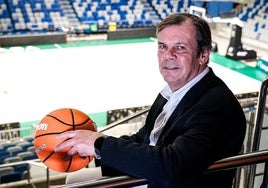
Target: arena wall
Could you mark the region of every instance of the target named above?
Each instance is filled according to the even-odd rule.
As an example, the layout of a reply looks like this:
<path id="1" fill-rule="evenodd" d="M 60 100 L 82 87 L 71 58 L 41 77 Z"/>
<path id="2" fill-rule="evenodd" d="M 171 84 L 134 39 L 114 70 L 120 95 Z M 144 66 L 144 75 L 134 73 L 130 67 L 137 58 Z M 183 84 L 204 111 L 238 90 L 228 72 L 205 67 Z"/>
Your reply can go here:
<path id="1" fill-rule="evenodd" d="M 20 35 L 4 36 L 0 37 L 0 47 L 17 46 L 31 45 L 46 44 L 61 43 L 65 43 L 67 42 L 66 35 L 65 33 L 55 33 L 51 34 L 38 34 Z"/>

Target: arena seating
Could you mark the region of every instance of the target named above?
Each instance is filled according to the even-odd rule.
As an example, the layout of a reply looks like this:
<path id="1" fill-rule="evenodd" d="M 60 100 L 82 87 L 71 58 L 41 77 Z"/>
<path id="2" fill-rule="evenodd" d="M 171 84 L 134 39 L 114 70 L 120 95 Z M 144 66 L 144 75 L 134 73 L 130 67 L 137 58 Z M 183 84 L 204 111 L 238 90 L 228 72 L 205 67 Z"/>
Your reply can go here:
<path id="1" fill-rule="evenodd" d="M 14 30 L 12 23 L 12 21 L 11 17 L 7 8 L 7 5 L 4 0 L 0 0 L 0 28 L 1 31 L 10 32 Z"/>
<path id="2" fill-rule="evenodd" d="M 93 1 L 89 3 L 85 2 L 81 0 L 72 0 L 72 4 L 77 15 L 79 19 L 82 24 L 97 24 L 99 28 L 108 28 L 109 22 L 113 22 L 117 23 L 118 27 L 144 26 L 148 25 L 152 25 L 153 21 L 154 21 L 151 17 L 159 19 L 156 14 L 152 9 L 149 3 L 142 3 L 139 1 L 117 1 L 112 2 L 106 1 Z"/>
<path id="3" fill-rule="evenodd" d="M 150 1 L 144 0 L 132 0 L 128 1 L 120 0 L 60 0 L 38 0 L 34 1 L 30 0 L 0 0 L 0 30 L 2 35 L 29 34 L 53 32 L 69 32 L 71 28 L 75 28 L 71 32 L 76 31 L 88 33 L 98 31 L 105 31 L 109 30 L 109 25 L 115 23 L 117 28 L 127 28 L 148 27 L 155 26 L 162 19 L 172 12 L 181 12 L 185 11 L 192 5 L 206 7 L 208 17 L 215 17 L 219 16 L 223 13 L 233 11 L 234 7 L 234 3 L 230 2 L 210 2 L 198 1 L 154 0 Z M 235 15 L 245 22 L 243 36 L 251 37 L 255 39 L 259 39 L 268 42 L 267 24 L 266 21 L 268 13 L 268 0 L 256 0 L 255 2 L 246 6 Z"/>
<path id="4" fill-rule="evenodd" d="M 190 7 L 191 3 L 185 4 L 181 1 L 176 1 L 172 0 L 168 1 L 160 0 L 146 1 L 130 0 L 132 1 L 114 0 L 107 1 L 87 0 L 89 1 L 79 0 L 62 1 L 56 0 L 39 0 L 35 1 L 25 0 L 7 0 L 9 1 L 0 0 L 1 10 L 0 15 L 2 26 L 2 31 L 6 32 L 15 31 L 41 31 L 54 29 L 58 29 L 65 26 L 72 26 L 72 21 L 69 22 L 68 12 L 73 12 L 79 20 L 80 24 L 96 24 L 101 28 L 108 28 L 108 22 L 116 22 L 119 27 L 138 27 L 154 25 L 161 19 L 172 12 L 180 12 L 184 8 Z"/>
<path id="5" fill-rule="evenodd" d="M 7 2 L 7 6 L 10 13 L 10 16 L 12 20 L 14 29 L 17 31 L 23 31 L 27 30 L 34 31 L 40 31 L 53 29 L 62 27 L 63 26 L 68 25 L 68 21 L 64 15 L 63 11 L 60 7 L 59 1 L 47 1 L 39 0 L 35 1 L 25 0 L 8 0 Z"/>
<path id="6" fill-rule="evenodd" d="M 258 39 L 265 42 L 268 42 L 268 29 L 267 31 L 268 26 L 267 22 L 268 14 L 268 1 L 266 0 L 256 0 L 253 4 L 247 7 L 246 7 L 237 14 L 238 18 L 239 18 L 246 23 L 243 27 L 246 32 L 242 33 L 247 37 L 250 37 L 256 39 Z"/>
<path id="7" fill-rule="evenodd" d="M 12 141 L 12 140 L 7 143 L 3 143 L 1 144 L 0 155 L 0 164 L 3 164 L 12 161 L 21 161 L 26 159 L 24 158 L 30 159 L 28 158 L 34 159 L 36 158 L 36 154 L 32 151 L 33 141 L 33 139 L 29 139 L 29 140 L 21 138 L 19 142 Z"/>
<path id="8" fill-rule="evenodd" d="M 14 168 L 10 166 L 6 167 L 4 167 L 0 168 L 0 176 L 4 174 L 8 174 L 9 173 L 14 172 Z"/>
<path id="9" fill-rule="evenodd" d="M 18 181 L 22 180 L 22 176 L 19 172 L 15 172 L 16 171 L 12 172 L 9 173 L 5 174 L 4 174 L 0 176 L 0 183 L 6 183 Z"/>
<path id="10" fill-rule="evenodd" d="M 33 159 L 37 159 L 37 157 L 36 153 L 32 151 L 33 143 L 33 138 L 29 137 L 29 138 L 12 139 L 5 143 L 1 143 L 0 154 L 0 164 L 6 164 L 16 162 L 24 161 Z M 27 177 L 28 172 L 27 171 L 29 167 L 28 164 L 20 164 L 16 165 L 7 167 L 1 167 L 0 170 L 0 183 L 5 183 L 22 180 L 22 179 L 26 179 Z"/>

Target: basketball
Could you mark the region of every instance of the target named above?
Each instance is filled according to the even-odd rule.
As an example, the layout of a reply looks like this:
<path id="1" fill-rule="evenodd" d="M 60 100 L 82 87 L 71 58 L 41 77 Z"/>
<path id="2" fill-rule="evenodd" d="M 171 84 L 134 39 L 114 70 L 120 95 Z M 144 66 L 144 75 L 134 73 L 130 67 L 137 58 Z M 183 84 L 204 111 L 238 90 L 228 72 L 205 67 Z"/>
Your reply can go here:
<path id="1" fill-rule="evenodd" d="M 96 131 L 96 127 L 94 122 L 89 116 L 82 112 L 76 109 L 66 108 L 62 108 L 51 112 L 44 117 L 37 126 L 35 130 L 34 137 L 34 143 L 35 151 L 39 159 L 49 168 L 55 171 L 60 172 L 69 172 L 76 171 L 82 168 L 87 166 L 93 159 L 93 157 L 81 157 L 77 154 L 73 155 L 70 160 L 65 160 L 66 155 L 69 149 L 63 150 L 59 152 L 54 152 L 54 148 L 63 141 L 56 139 L 57 135 L 66 131 L 75 130 L 89 130 Z"/>

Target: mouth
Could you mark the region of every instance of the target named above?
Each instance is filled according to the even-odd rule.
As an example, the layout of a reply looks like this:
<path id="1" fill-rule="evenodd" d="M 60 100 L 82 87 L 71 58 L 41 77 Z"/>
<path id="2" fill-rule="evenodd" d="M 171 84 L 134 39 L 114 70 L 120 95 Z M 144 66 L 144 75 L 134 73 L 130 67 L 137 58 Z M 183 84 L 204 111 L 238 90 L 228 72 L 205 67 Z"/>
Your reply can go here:
<path id="1" fill-rule="evenodd" d="M 174 67 L 164 66 L 163 69 L 166 70 L 178 70 L 179 68 L 178 67 Z"/>

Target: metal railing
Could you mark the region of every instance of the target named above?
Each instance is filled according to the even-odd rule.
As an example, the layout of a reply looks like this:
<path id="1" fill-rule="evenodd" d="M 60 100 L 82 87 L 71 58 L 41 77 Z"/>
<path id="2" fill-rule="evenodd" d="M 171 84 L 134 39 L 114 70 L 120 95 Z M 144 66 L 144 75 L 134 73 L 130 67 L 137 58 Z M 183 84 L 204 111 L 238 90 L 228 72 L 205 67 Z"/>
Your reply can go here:
<path id="1" fill-rule="evenodd" d="M 19 128 L 9 128 L 4 130 L 0 130 L 0 143 L 5 143 L 3 142 L 11 141 L 15 139 L 23 138 L 24 137 L 28 137 L 34 133 L 34 128 L 32 127 L 21 127 Z"/>
<path id="2" fill-rule="evenodd" d="M 145 114 L 149 111 L 150 107 L 148 107 L 135 113 L 126 117 L 120 119 L 104 127 L 103 129 L 99 130 L 99 132 L 104 132 L 109 130 L 123 123 L 129 122 L 131 120 L 137 117 L 139 117 Z"/>
<path id="3" fill-rule="evenodd" d="M 208 168 L 208 172 L 227 169 L 231 169 L 243 166 L 248 165 L 263 163 L 267 161 L 268 161 L 268 150 L 264 150 L 262 151 L 258 151 L 249 153 L 241 154 L 236 156 L 230 157 L 220 160 L 216 162 Z M 75 183 L 67 185 L 57 186 L 58 188 L 62 188 L 89 187 L 100 187 L 104 188 L 104 187 L 108 188 L 117 187 L 128 187 L 142 185 L 147 183 L 149 182 L 145 179 L 136 179 L 131 177 L 125 176 L 120 176 L 116 177 L 111 177 L 95 180 L 86 181 L 78 183 Z M 0 167 L 13 166 L 21 164 L 37 165 L 47 169 L 47 187 L 49 187 L 49 183 L 50 181 L 48 168 L 44 165 L 37 159 L 38 160 L 32 160 L 20 162 L 15 162 L 13 163 L 0 165 Z M 31 179 L 28 179 L 28 183 L 32 185 Z M 265 172 L 264 177 L 268 176 Z"/>
<path id="4" fill-rule="evenodd" d="M 220 160 L 216 162 L 208 168 L 208 171 L 222 170 L 227 169 L 234 168 L 238 168 L 247 166 L 251 167 L 249 169 L 248 177 L 244 177 L 249 179 L 247 183 L 248 188 L 252 188 L 254 184 L 254 179 L 256 167 L 255 168 L 256 164 L 265 163 L 265 167 L 262 184 L 263 182 L 264 188 L 268 186 L 268 149 L 266 150 L 258 151 L 260 142 L 261 131 L 263 122 L 263 117 L 265 109 L 267 87 L 268 83 L 268 78 L 262 84 L 259 94 L 258 98 L 258 102 L 254 101 L 241 105 L 243 109 L 246 108 L 250 108 L 257 105 L 257 113 L 251 134 L 253 139 L 249 138 L 249 150 L 245 153 L 236 156 L 230 157 Z M 57 187 L 65 188 L 70 187 L 70 188 L 77 187 L 105 187 L 109 188 L 116 187 L 128 187 L 141 185 L 149 183 L 146 179 L 136 179 L 131 177 L 125 176 L 118 177 L 113 177 L 100 179 L 93 181 L 88 181 L 66 185 L 58 186 Z M 132 115 L 128 116 L 108 125 L 99 132 L 104 132 L 109 130 L 123 123 L 126 123 L 135 118 L 143 115 L 148 112 L 150 107 L 148 107 Z M 49 171 L 47 168 L 47 185 L 49 188 Z M 28 162 L 28 164 L 33 164 L 33 162 Z M 11 163 L 6 165 L 12 165 Z M 30 178 L 28 181 L 30 182 Z"/>
<path id="5" fill-rule="evenodd" d="M 243 154 L 223 159 L 216 162 L 208 168 L 208 172 L 235 168 L 247 165 L 249 165 L 261 163 L 268 161 L 268 150 L 262 150 L 264 151 L 260 151 Z M 120 176 L 118 177 L 113 177 L 87 181 L 60 186 L 57 188 L 71 188 L 82 187 L 86 188 L 88 187 L 93 188 L 100 187 L 104 188 L 124 187 L 128 187 L 142 185 L 146 184 L 149 182 L 145 179 L 136 179 L 131 177 L 125 176 Z M 268 185 L 264 184 L 264 188 Z M 267 176 L 267 174 L 264 175 Z"/>
<path id="6" fill-rule="evenodd" d="M 265 111 L 266 103 L 267 92 L 268 82 L 268 77 L 262 82 L 258 98 L 257 110 L 256 111 L 255 123 L 253 129 L 253 133 L 252 131 L 253 136 L 251 152 L 254 152 L 259 150 L 260 142 L 261 138 L 261 134 L 263 125 L 263 120 Z M 247 188 L 252 188 L 254 185 L 255 176 L 256 172 L 256 165 L 251 165 L 249 168 L 248 179 L 248 183 Z M 266 188 L 268 184 L 268 182 L 267 175 L 264 175 L 264 182 Z M 268 169 L 267 163 L 266 161 L 264 172 L 266 173 Z"/>
<path id="7" fill-rule="evenodd" d="M 268 82 L 267 77 L 262 83 L 257 102 L 257 113 L 252 132 L 250 133 L 253 137 L 251 142 L 251 136 L 248 141 L 250 149 L 250 152 L 227 158 L 220 160 L 216 162 L 208 168 L 208 171 L 212 171 L 228 169 L 241 167 L 249 165 L 250 166 L 248 175 L 249 181 L 247 181 L 247 187 L 252 188 L 254 185 L 254 181 L 256 168 L 256 164 L 265 163 L 265 167 L 263 177 L 262 186 L 266 188 L 268 185 L 268 150 L 258 151 L 259 149 L 260 140 L 262 128 L 264 112 L 265 112 L 266 101 Z M 61 188 L 86 187 L 105 187 L 109 188 L 116 187 L 128 187 L 142 185 L 149 183 L 146 179 L 135 179 L 131 177 L 125 176 L 120 177 L 116 177 L 103 179 L 95 181 L 84 182 L 67 185 L 61 186 Z M 247 104 L 243 105 L 241 104 L 242 108 L 247 108 L 256 105 L 255 100 Z M 117 126 L 117 122 L 116 122 L 106 129 L 101 132 L 103 132 L 113 127 Z M 147 108 L 140 113 L 145 113 L 149 110 Z M 126 117 L 121 123 L 128 121 Z M 249 118 L 252 119 L 252 117 Z"/>

